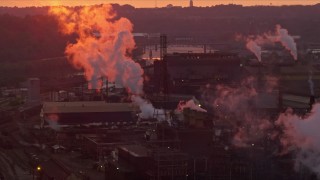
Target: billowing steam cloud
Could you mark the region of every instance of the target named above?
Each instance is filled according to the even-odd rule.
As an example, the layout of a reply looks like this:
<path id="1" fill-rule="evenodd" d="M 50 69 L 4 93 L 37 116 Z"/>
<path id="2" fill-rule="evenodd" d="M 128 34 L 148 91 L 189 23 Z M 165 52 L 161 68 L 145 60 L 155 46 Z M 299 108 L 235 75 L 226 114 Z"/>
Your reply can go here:
<path id="1" fill-rule="evenodd" d="M 254 78 L 248 78 L 242 82 L 241 86 L 237 87 L 221 86 L 217 86 L 216 90 L 216 96 L 212 99 L 216 114 L 222 119 L 231 123 L 236 131 L 233 140 L 233 144 L 239 147 L 247 147 L 253 145 L 256 140 L 263 140 L 263 138 L 271 139 L 276 137 L 279 138 L 282 148 L 281 154 L 291 153 L 295 153 L 296 157 L 296 168 L 302 165 L 307 167 L 320 176 L 320 136 L 319 132 L 320 122 L 320 104 L 315 104 L 312 109 L 311 113 L 305 116 L 299 116 L 293 113 L 292 109 L 288 109 L 278 117 L 274 124 L 269 119 L 254 113 L 254 109 L 255 105 L 252 100 L 256 98 L 259 93 L 256 91 Z M 267 86 L 263 88 L 267 93 L 269 91 L 267 87 L 271 89 L 277 85 L 277 78 L 270 76 L 265 78 Z M 309 79 L 313 79 L 311 75 Z"/>
<path id="2" fill-rule="evenodd" d="M 60 25 L 61 31 L 66 34 L 76 33 L 78 37 L 76 44 L 68 44 L 65 51 L 73 65 L 79 68 L 83 68 L 85 71 L 86 79 L 91 82 L 91 88 L 99 89 L 102 83 L 97 80 L 101 77 L 107 77 L 111 81 L 115 81 L 127 88 L 131 93 L 142 94 L 142 87 L 143 79 L 141 78 L 143 71 L 139 65 L 127 56 L 127 52 L 132 50 L 135 46 L 134 40 L 131 32 L 133 27 L 130 21 L 126 18 L 122 18 L 115 20 L 115 16 L 110 5 L 105 5 L 101 6 L 92 6 L 84 7 L 76 11 L 70 8 L 62 7 L 53 7 L 50 9 L 50 13 L 56 15 Z M 99 33 L 99 36 L 94 35 Z"/>
<path id="3" fill-rule="evenodd" d="M 293 113 L 293 110 L 289 108 L 284 113 L 280 114 L 277 120 L 273 123 L 268 119 L 254 113 L 254 109 L 255 105 L 252 100 L 256 98 L 259 94 L 254 85 L 256 80 L 253 78 L 248 78 L 243 81 L 241 85 L 236 87 L 224 86 L 221 85 L 216 87 L 215 92 L 215 96 L 210 98 L 206 95 L 208 101 L 211 102 L 214 108 L 214 113 L 218 115 L 220 119 L 233 125 L 235 132 L 233 139 L 233 144 L 239 147 L 247 147 L 255 144 L 256 139 L 260 141 L 264 138 L 272 139 L 276 138 L 280 140 L 281 146 L 281 154 L 292 153 L 296 154 L 296 168 L 302 165 L 309 168 L 320 176 L 320 135 L 319 131 L 320 123 L 320 104 L 315 104 L 310 113 L 305 116 L 299 116 Z M 262 88 L 267 92 L 277 86 L 277 78 L 270 76 L 265 78 L 267 87 Z M 309 79 L 312 80 L 312 74 L 310 73 Z M 267 86 L 270 86 L 270 90 L 268 90 Z M 313 89 L 311 84 L 310 89 Z"/>
<path id="4" fill-rule="evenodd" d="M 265 84 L 264 88 L 266 92 L 270 93 L 275 90 L 278 86 L 279 84 L 279 79 L 277 77 L 269 75 L 266 75 L 265 78 Z"/>
<path id="5" fill-rule="evenodd" d="M 320 104 L 315 104 L 312 110 L 310 115 L 306 117 L 300 117 L 297 115 L 293 114 L 293 111 L 289 109 L 284 113 L 280 115 L 277 121 L 276 120 L 277 125 L 283 128 L 283 134 L 280 139 L 285 151 L 287 152 L 291 150 L 296 152 L 297 156 L 296 157 L 296 164 L 298 167 L 300 163 L 303 165 L 308 167 L 319 175 L 320 173 L 320 135 L 319 131 L 320 123 Z"/>
<path id="6" fill-rule="evenodd" d="M 188 102 L 182 101 L 180 101 L 177 108 L 179 111 L 183 111 L 185 108 L 189 108 L 189 109 L 201 112 L 208 112 L 204 109 L 200 107 L 202 106 L 200 104 L 196 104 L 194 100 L 192 99 L 190 100 L 186 101 Z"/>
<path id="7" fill-rule="evenodd" d="M 58 123 L 59 117 L 57 114 L 50 114 L 47 119 L 46 117 L 45 120 L 48 124 L 49 126 L 50 127 L 55 130 L 60 130 L 60 127 Z"/>
<path id="8" fill-rule="evenodd" d="M 240 113 L 247 112 L 244 110 L 247 110 L 249 105 L 249 100 L 256 96 L 257 94 L 254 84 L 256 83 L 256 79 L 252 77 L 249 77 L 242 82 L 240 87 L 233 87 L 222 85 L 218 85 L 216 88 L 216 92 L 215 97 L 216 97 L 213 102 L 214 107 L 218 108 L 219 110 L 218 112 L 226 111 L 229 112 Z"/>
<path id="9" fill-rule="evenodd" d="M 276 32 L 274 33 L 264 33 L 264 34 L 260 36 L 256 36 L 255 38 L 246 38 L 246 43 L 247 41 L 246 48 L 249 50 L 253 53 L 254 53 L 257 58 L 261 63 L 261 48 L 264 44 L 273 43 L 279 43 L 288 50 L 289 50 L 294 60 L 297 60 L 297 49 L 296 44 L 293 37 L 289 35 L 288 30 L 283 28 L 279 25 L 276 25 Z"/>
<path id="10" fill-rule="evenodd" d="M 288 30 L 287 30 L 283 28 L 279 25 L 277 25 L 276 28 L 276 35 L 274 40 L 275 42 L 279 42 L 288 50 L 289 50 L 295 61 L 296 59 L 297 61 L 297 49 L 296 44 L 292 36 L 289 35 Z"/>
<path id="11" fill-rule="evenodd" d="M 262 50 L 261 48 L 254 40 L 248 39 L 246 46 L 248 50 L 249 50 L 254 53 L 257 58 L 258 58 L 259 62 L 261 62 L 261 54 L 262 54 L 261 50 Z"/>
<path id="12" fill-rule="evenodd" d="M 74 33 L 78 35 L 76 43 L 67 45 L 65 52 L 68 56 L 71 63 L 78 68 L 84 69 L 86 78 L 90 83 L 90 88 L 100 89 L 102 84 L 98 79 L 101 77 L 107 77 L 109 81 L 117 82 L 127 89 L 129 93 L 133 94 L 137 97 L 131 99 L 141 107 L 142 115 L 146 118 L 151 116 L 155 110 L 150 103 L 138 97 L 143 93 L 143 70 L 138 63 L 134 62 L 127 54 L 134 49 L 135 45 L 132 33 L 133 24 L 128 19 L 124 18 L 117 18 L 113 12 L 111 5 L 102 5 L 100 6 L 92 6 L 82 7 L 76 10 L 71 8 L 63 7 L 54 7 L 50 8 L 49 13 L 55 16 L 59 23 L 62 33 L 66 34 L 70 34 Z"/>
<path id="13" fill-rule="evenodd" d="M 245 147 L 249 146 L 256 141 L 261 139 L 266 138 L 268 130 L 273 126 L 269 119 L 266 117 L 258 115 L 255 111 L 256 106 L 255 101 L 258 97 L 258 93 L 256 89 L 256 84 L 257 82 L 255 78 L 249 77 L 243 81 L 240 85 L 236 87 L 232 87 L 224 85 L 220 85 L 216 86 L 215 91 L 215 95 L 212 97 L 206 97 L 207 102 L 211 103 L 214 110 L 214 114 L 218 116 L 222 120 L 226 123 L 227 122 L 231 125 L 235 132 L 233 140 L 233 144 L 240 147 Z M 266 82 L 266 86 L 272 86 L 270 87 L 263 88 L 267 90 L 275 87 L 275 80 L 270 83 Z"/>
<path id="14" fill-rule="evenodd" d="M 151 103 L 147 102 L 148 101 L 138 96 L 133 96 L 132 98 L 133 102 L 134 102 L 139 105 L 141 111 L 140 116 L 143 119 L 153 118 L 156 114 L 156 117 L 154 117 L 158 119 L 158 121 L 163 121 L 167 120 L 166 117 L 165 111 L 161 109 L 155 109 L 152 105 Z"/>

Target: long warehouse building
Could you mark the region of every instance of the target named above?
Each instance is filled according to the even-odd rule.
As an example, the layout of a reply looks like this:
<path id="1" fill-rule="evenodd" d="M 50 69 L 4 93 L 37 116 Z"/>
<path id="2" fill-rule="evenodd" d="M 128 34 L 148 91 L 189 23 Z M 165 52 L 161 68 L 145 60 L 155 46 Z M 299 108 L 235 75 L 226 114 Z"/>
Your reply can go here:
<path id="1" fill-rule="evenodd" d="M 136 113 L 138 109 L 137 107 L 130 103 L 107 103 L 103 101 L 83 101 L 79 102 L 44 102 L 40 115 L 41 119 L 41 123 L 42 127 L 49 124 L 70 125 L 82 125 L 86 126 L 95 125 L 120 125 L 133 124 L 136 120 Z"/>

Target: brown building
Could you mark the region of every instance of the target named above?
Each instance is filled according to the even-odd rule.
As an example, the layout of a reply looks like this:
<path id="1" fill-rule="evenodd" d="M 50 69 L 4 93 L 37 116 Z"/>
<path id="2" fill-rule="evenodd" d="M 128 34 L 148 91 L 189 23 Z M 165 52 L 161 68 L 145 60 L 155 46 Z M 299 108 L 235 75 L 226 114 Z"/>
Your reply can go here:
<path id="1" fill-rule="evenodd" d="M 218 82 L 229 83 L 236 81 L 241 78 L 241 76 L 243 69 L 240 58 L 235 53 L 215 52 L 213 53 L 179 53 L 169 54 L 165 55 L 163 61 L 155 61 L 154 66 L 154 84 L 156 92 L 164 92 L 188 94 L 196 94 L 200 87 L 205 85 L 209 83 L 213 84 Z"/>
<path id="2" fill-rule="evenodd" d="M 180 179 L 184 179 L 188 176 L 187 172 L 188 164 L 188 156 L 175 149 L 167 148 L 153 148 L 140 145 L 124 145 L 118 147 L 117 150 L 118 154 L 117 157 L 109 161 L 106 172 L 107 179 L 135 180 L 158 180 L 173 179 L 177 180 Z"/>
<path id="3" fill-rule="evenodd" d="M 103 101 L 81 101 L 77 102 L 44 102 L 40 115 L 42 120 L 42 126 L 49 125 L 54 128 L 56 126 L 86 126 L 118 126 L 132 124 L 135 122 L 135 113 L 137 109 L 133 104 L 129 103 L 107 103 Z"/>

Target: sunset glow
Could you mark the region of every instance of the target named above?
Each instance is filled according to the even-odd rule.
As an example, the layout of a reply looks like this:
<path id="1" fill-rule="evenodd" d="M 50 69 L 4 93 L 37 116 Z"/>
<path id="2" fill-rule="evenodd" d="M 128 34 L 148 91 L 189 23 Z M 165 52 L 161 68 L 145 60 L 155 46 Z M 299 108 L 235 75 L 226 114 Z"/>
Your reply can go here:
<path id="1" fill-rule="evenodd" d="M 3 1 L 0 1 L 0 6 L 9 6 L 13 7 L 15 6 L 19 7 L 40 6 L 50 6 L 65 5 L 69 6 L 88 5 L 98 4 L 115 3 L 123 5 L 128 4 L 139 8 L 144 7 L 164 7 L 170 4 L 177 6 L 181 6 L 185 7 L 189 5 L 189 0 L 123 0 L 119 1 L 115 0 L 7 0 Z M 266 5 L 272 5 L 276 6 L 285 5 L 312 5 L 320 2 L 317 0 L 303 0 L 305 1 L 297 0 L 194 0 L 194 5 L 197 6 L 203 6 L 201 7 L 223 4 L 240 4 L 245 6 Z"/>

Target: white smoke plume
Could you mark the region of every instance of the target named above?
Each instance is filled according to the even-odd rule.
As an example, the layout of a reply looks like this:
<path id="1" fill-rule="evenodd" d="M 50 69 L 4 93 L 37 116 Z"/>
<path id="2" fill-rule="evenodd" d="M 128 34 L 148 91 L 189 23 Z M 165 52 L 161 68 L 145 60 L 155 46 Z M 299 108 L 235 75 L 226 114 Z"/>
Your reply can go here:
<path id="1" fill-rule="evenodd" d="M 185 102 L 186 101 L 180 101 L 178 105 L 177 110 L 182 111 L 186 108 L 190 108 L 189 109 L 201 112 L 207 112 L 207 110 L 203 109 L 200 104 L 196 104 L 194 100 L 192 99 Z"/>
<path id="2" fill-rule="evenodd" d="M 237 113 L 241 113 L 246 112 L 245 110 L 247 110 L 249 105 L 249 100 L 250 100 L 257 95 L 257 92 L 255 88 L 256 79 L 252 77 L 249 77 L 243 81 L 239 87 L 232 87 L 224 85 L 220 85 L 216 86 L 215 98 L 213 102 L 214 107 L 219 109 L 218 113 L 219 112 L 226 111 Z"/>
<path id="3" fill-rule="evenodd" d="M 246 46 L 248 50 L 249 50 L 254 53 L 257 58 L 259 61 L 260 63 L 261 61 L 261 54 L 262 54 L 261 50 L 262 50 L 260 46 L 258 45 L 256 41 L 249 39 L 248 40 Z"/>
<path id="4" fill-rule="evenodd" d="M 134 103 L 138 104 L 141 108 L 142 113 L 144 117 L 152 118 L 151 114 L 150 112 L 154 110 L 153 106 L 149 102 L 137 97 L 143 94 L 143 70 L 138 63 L 134 61 L 128 56 L 128 52 L 130 52 L 135 48 L 135 44 L 132 33 L 133 25 L 127 18 L 116 18 L 111 5 L 102 5 L 100 6 L 88 6 L 82 7 L 76 10 L 72 8 L 62 7 L 51 7 L 49 13 L 57 18 L 62 33 L 66 34 L 70 34 L 74 33 L 78 35 L 78 39 L 75 43 L 71 43 L 67 45 L 65 52 L 70 62 L 76 67 L 84 69 L 86 78 L 91 83 L 89 88 L 93 88 L 97 89 L 101 88 L 101 81 L 95 81 L 101 77 L 107 77 L 109 81 L 118 83 L 127 89 L 128 93 L 135 95 L 132 99 Z"/>
<path id="5" fill-rule="evenodd" d="M 131 34 L 133 26 L 129 20 L 125 18 L 122 18 L 115 20 L 115 16 L 110 5 L 105 5 L 101 6 L 89 6 L 83 7 L 78 10 L 77 11 L 71 8 L 61 7 L 52 7 L 49 12 L 57 17 L 62 32 L 66 34 L 76 33 L 79 36 L 76 43 L 72 44 L 70 43 L 66 48 L 65 52 L 72 64 L 79 68 L 83 68 L 85 71 L 86 79 L 91 83 L 89 87 L 99 89 L 101 86 L 101 82 L 95 81 L 103 77 L 108 77 L 108 81 L 117 82 L 127 88 L 129 92 L 136 93 L 142 93 L 142 77 L 143 71 L 140 66 L 129 57 L 127 56 L 127 52 L 133 50 L 135 46 L 132 33 Z M 99 37 L 95 36 L 92 32 L 99 32 Z"/>
<path id="6" fill-rule="evenodd" d="M 289 35 L 288 30 L 283 28 L 279 25 L 277 25 L 276 28 L 276 35 L 274 40 L 275 42 L 279 42 L 288 50 L 289 50 L 295 61 L 296 60 L 298 59 L 297 54 L 297 49 L 296 44 L 292 36 Z"/>
<path id="7" fill-rule="evenodd" d="M 146 100 L 142 98 L 139 96 L 132 96 L 132 100 L 140 107 L 141 113 L 139 114 L 140 118 L 144 119 L 155 118 L 159 121 L 163 121 L 167 120 L 166 117 L 165 111 L 162 109 L 158 109 L 154 108 L 152 104 Z"/>
<path id="8" fill-rule="evenodd" d="M 276 122 L 276 126 L 282 127 L 283 131 L 283 135 L 279 137 L 285 152 L 294 151 L 296 154 L 296 168 L 301 164 L 309 168 L 314 172 L 320 175 L 320 135 L 319 131 L 320 123 L 320 104 L 315 104 L 312 109 L 310 114 L 305 117 L 301 117 L 297 115 L 296 116 L 290 108 L 284 113 L 281 114 Z"/>
<path id="9" fill-rule="evenodd" d="M 58 123 L 59 119 L 59 116 L 56 114 L 50 114 L 46 119 L 45 117 L 45 121 L 48 123 L 49 127 L 57 131 L 60 130 L 60 127 Z"/>
<path id="10" fill-rule="evenodd" d="M 265 33 L 261 35 L 259 35 L 253 38 L 254 37 L 245 38 L 246 42 L 247 42 L 246 47 L 249 50 L 253 53 L 254 53 L 257 58 L 261 63 L 261 46 L 272 43 L 279 43 L 288 50 L 294 59 L 295 60 L 297 60 L 297 47 L 293 37 L 289 35 L 288 30 L 283 28 L 279 25 L 276 25 L 276 31 L 274 32 Z"/>
<path id="11" fill-rule="evenodd" d="M 258 35 L 256 36 L 251 36 L 247 37 L 239 36 L 239 38 L 238 39 L 246 41 L 246 48 L 252 52 L 257 58 L 259 61 L 260 63 L 262 59 L 262 46 L 268 43 L 270 43 L 266 38 L 264 35 Z"/>
<path id="12" fill-rule="evenodd" d="M 245 113 L 241 123 L 241 126 L 236 127 L 236 134 L 234 135 L 232 143 L 236 146 L 239 147 L 248 147 L 254 145 L 255 143 L 256 142 L 265 140 L 265 138 L 269 138 L 268 132 L 273 128 L 273 124 L 271 123 L 270 119 L 262 117 L 259 116 L 253 113 Z"/>
<path id="13" fill-rule="evenodd" d="M 239 87 L 217 86 L 216 93 L 213 103 L 220 118 L 225 121 L 231 121 L 228 119 L 223 119 L 226 115 L 236 114 L 234 117 L 240 117 L 240 125 L 233 123 L 236 130 L 233 140 L 233 144 L 239 147 L 246 147 L 254 145 L 254 140 L 261 140 L 266 137 L 273 138 L 277 136 L 280 140 L 283 149 L 282 150 L 281 155 L 290 152 L 295 153 L 296 157 L 296 168 L 302 165 L 309 168 L 320 176 L 320 135 L 319 131 L 320 123 L 320 104 L 315 104 L 312 109 L 311 113 L 305 116 L 301 116 L 294 114 L 292 109 L 288 109 L 278 117 L 274 124 L 268 119 L 255 115 L 251 108 L 250 102 L 252 98 L 256 97 L 257 93 L 253 85 L 255 80 L 253 77 L 246 80 Z M 272 87 L 276 87 L 275 78 L 266 78 L 267 83 Z M 232 123 L 236 118 L 231 118 Z M 271 80 L 271 84 L 267 82 Z M 275 130 L 274 126 L 278 127 Z"/>

